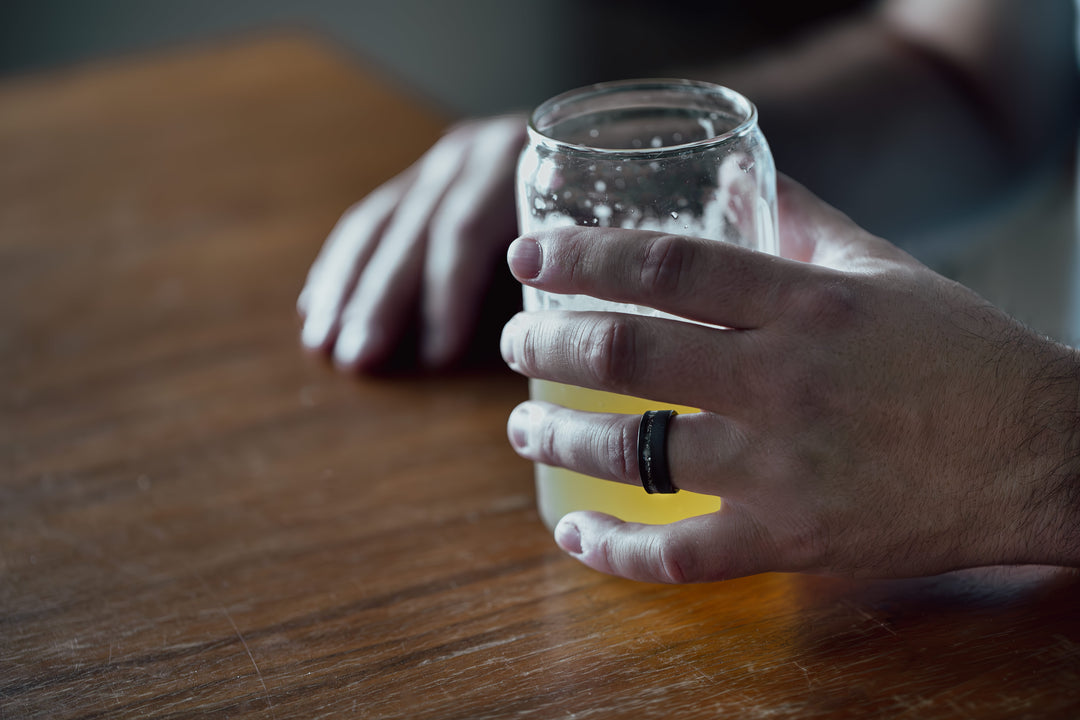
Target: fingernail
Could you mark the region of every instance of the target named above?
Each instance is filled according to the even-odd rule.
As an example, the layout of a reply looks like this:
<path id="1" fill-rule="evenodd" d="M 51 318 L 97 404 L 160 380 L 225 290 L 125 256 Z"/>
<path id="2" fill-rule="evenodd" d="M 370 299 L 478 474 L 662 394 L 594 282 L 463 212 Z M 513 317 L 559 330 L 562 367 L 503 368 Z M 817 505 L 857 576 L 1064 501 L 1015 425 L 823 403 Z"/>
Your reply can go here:
<path id="1" fill-rule="evenodd" d="M 355 364 L 360 357 L 364 347 L 367 343 L 367 333 L 364 328 L 355 324 L 350 324 L 343 327 L 337 339 L 334 349 L 334 357 L 338 364 L 348 366 Z"/>
<path id="2" fill-rule="evenodd" d="M 508 437 L 516 452 L 526 457 L 537 459 L 537 449 L 538 443 L 533 442 L 544 419 L 546 412 L 542 406 L 532 402 L 526 402 L 521 404 L 513 411 L 508 419 Z"/>
<path id="3" fill-rule="evenodd" d="M 504 326 L 500 339 L 500 352 L 505 363 L 513 370 L 518 371 L 519 369 L 515 355 L 515 347 L 519 336 L 521 332 L 521 316 L 518 314 L 511 318 Z"/>
<path id="4" fill-rule="evenodd" d="M 301 337 L 301 341 L 303 345 L 311 349 L 317 349 L 324 345 L 329 334 L 333 321 L 332 317 L 328 313 L 320 312 L 316 312 L 308 317 L 303 326 Z"/>
<path id="5" fill-rule="evenodd" d="M 577 525 L 570 521 L 563 519 L 557 525 L 554 532 L 554 538 L 558 546 L 566 552 L 575 555 L 581 555 L 581 542 L 580 531 Z"/>
<path id="6" fill-rule="evenodd" d="M 542 253 L 540 244 L 531 238 L 519 238 L 509 246 L 507 256 L 508 264 L 513 274 L 520 279 L 533 279 L 538 276 L 542 267 Z"/>

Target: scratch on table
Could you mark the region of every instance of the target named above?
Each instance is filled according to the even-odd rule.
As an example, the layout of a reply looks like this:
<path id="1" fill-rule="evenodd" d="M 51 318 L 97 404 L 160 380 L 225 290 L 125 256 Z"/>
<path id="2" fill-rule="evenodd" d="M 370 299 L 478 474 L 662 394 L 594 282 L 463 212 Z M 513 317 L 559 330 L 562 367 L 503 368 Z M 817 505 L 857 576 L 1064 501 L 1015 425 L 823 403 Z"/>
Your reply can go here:
<path id="1" fill-rule="evenodd" d="M 263 689 L 264 695 L 267 705 L 272 717 L 277 717 L 275 713 L 268 689 L 260 669 L 246 641 L 234 620 L 226 607 L 222 604 L 220 610 L 232 627 L 246 652 L 256 672 L 259 681 Z"/>
<path id="2" fill-rule="evenodd" d="M 853 604 L 848 605 L 857 612 L 861 616 L 884 629 L 895 637 L 898 637 L 898 633 L 887 624 L 864 609 Z"/>
<path id="3" fill-rule="evenodd" d="M 431 662 L 442 662 L 456 658 L 464 655 L 486 650 L 503 645 L 516 642 L 525 637 L 524 635 L 517 635 L 507 638 L 499 638 L 489 642 L 481 643 L 450 652 L 433 659 L 426 659 L 420 665 L 425 665 Z"/>
<path id="4" fill-rule="evenodd" d="M 271 701 L 270 694 L 262 673 L 247 642 L 227 608 L 217 597 L 213 590 L 200 573 L 192 571 L 194 576 L 218 606 L 218 608 L 228 621 L 247 654 L 251 663 L 255 670 L 263 692 L 271 717 L 276 718 L 276 712 Z"/>
<path id="5" fill-rule="evenodd" d="M 808 690 L 812 689 L 812 685 L 809 673 L 806 667 L 803 666 L 796 661 L 791 661 L 798 669 L 802 671 L 805 677 L 807 684 Z"/>

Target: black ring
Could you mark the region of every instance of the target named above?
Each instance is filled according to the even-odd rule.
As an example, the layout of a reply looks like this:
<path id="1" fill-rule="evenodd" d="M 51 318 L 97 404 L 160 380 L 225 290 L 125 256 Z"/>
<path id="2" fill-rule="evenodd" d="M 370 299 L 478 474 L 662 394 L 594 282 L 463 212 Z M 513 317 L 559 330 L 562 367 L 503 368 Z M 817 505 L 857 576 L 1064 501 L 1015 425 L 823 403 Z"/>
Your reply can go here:
<path id="1" fill-rule="evenodd" d="M 640 476 L 643 488 L 650 494 L 672 494 L 679 491 L 672 482 L 668 463 L 666 441 L 669 422 L 677 413 L 673 410 L 661 410 L 657 411 L 646 411 L 641 417 L 638 433 L 638 462 Z"/>

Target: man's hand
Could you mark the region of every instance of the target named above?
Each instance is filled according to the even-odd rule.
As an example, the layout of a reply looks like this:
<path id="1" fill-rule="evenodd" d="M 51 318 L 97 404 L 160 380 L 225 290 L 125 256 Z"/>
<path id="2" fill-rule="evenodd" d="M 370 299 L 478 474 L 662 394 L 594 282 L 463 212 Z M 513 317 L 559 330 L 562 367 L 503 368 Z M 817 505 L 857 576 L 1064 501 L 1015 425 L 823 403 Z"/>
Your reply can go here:
<path id="1" fill-rule="evenodd" d="M 426 365 L 447 365 L 460 355 L 473 331 L 475 318 L 500 256 L 516 233 L 513 186 L 517 158 L 525 139 L 525 119 L 520 116 L 506 116 L 464 124 L 447 133 L 416 164 L 348 210 L 334 228 L 313 265 L 297 303 L 303 317 L 302 344 L 314 351 L 332 350 L 336 363 L 344 370 L 374 370 L 398 347 L 418 305 L 421 317 L 420 353 Z"/>
<path id="2" fill-rule="evenodd" d="M 1077 413 L 1080 361 L 1075 351 L 1035 335 L 967 289 L 930 271 L 894 246 L 865 232 L 790 180 L 780 178 L 780 258 L 713 241 L 629 230 L 570 228 L 522 237 L 509 248 L 509 265 L 519 281 L 546 291 L 583 294 L 654 307 L 696 322 L 608 313 L 523 312 L 506 325 L 501 344 L 508 365 L 529 376 L 703 408 L 672 420 L 668 441 L 672 479 L 679 488 L 723 497 L 721 511 L 668 525 L 634 525 L 596 512 L 570 513 L 556 526 L 556 540 L 566 551 L 597 570 L 644 581 L 679 582 L 718 580 L 767 571 L 806 571 L 866 576 L 912 576 L 977 565 L 1026 562 L 1080 564 Z M 529 401 L 514 411 L 507 425 L 511 443 L 524 458 L 637 485 L 636 416 L 592 414 Z"/>

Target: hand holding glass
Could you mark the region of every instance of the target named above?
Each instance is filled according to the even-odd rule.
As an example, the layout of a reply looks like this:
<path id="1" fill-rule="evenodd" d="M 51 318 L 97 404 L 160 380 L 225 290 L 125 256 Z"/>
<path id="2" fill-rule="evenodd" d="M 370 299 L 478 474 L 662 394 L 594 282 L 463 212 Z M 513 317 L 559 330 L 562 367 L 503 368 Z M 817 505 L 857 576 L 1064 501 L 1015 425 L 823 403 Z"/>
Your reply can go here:
<path id="1" fill-rule="evenodd" d="M 648 80 L 600 84 L 556 96 L 539 106 L 529 119 L 529 141 L 519 161 L 517 181 L 518 221 L 521 234 L 565 225 L 622 227 L 696 236 L 776 253 L 776 182 L 774 165 L 753 105 L 738 93 L 716 85 L 683 80 Z M 649 495 L 644 489 L 588 477 L 564 469 L 536 465 L 537 499 L 542 520 L 551 528 L 567 511 L 596 509 L 628 521 L 665 523 L 718 510 L 720 498 L 684 492 L 670 495 Z M 658 402 L 534 379 L 530 381 L 531 398 L 582 410 L 636 414 L 652 409 L 696 410 Z M 545 309 L 594 310 L 663 315 L 652 308 L 615 303 L 585 296 L 560 296 L 525 287 L 524 302 L 526 312 Z"/>

